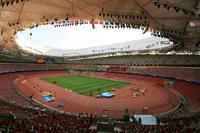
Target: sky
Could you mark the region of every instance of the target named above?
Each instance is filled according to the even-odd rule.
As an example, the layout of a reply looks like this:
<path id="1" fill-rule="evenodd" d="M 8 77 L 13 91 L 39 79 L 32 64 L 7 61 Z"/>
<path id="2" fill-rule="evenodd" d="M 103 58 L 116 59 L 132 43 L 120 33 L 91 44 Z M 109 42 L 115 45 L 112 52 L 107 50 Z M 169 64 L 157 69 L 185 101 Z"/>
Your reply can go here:
<path id="1" fill-rule="evenodd" d="M 86 25 L 70 26 L 58 27 L 56 28 L 52 25 L 45 25 L 33 28 L 34 29 L 26 29 L 25 31 L 19 32 L 17 34 L 17 40 L 16 40 L 19 45 L 23 47 L 31 47 L 40 49 L 42 51 L 48 50 L 48 48 L 69 49 L 77 49 L 93 47 L 111 44 L 118 43 L 146 38 L 151 37 L 150 33 L 148 32 L 144 34 L 142 30 L 136 29 L 130 29 L 124 28 L 126 29 L 116 28 L 105 28 L 104 29 L 102 25 L 95 25 L 95 29 L 93 29 L 91 24 L 84 24 Z M 32 35 L 29 34 L 31 33 Z"/>

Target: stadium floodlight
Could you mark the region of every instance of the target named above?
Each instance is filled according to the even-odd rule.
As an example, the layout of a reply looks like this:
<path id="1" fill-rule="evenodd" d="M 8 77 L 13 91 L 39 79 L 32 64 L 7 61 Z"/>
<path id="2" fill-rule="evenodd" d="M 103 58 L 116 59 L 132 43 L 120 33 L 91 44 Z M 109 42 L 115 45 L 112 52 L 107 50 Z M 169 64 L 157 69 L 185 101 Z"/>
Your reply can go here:
<path id="1" fill-rule="evenodd" d="M 158 2 L 154 2 L 154 5 L 157 6 Z"/>
<path id="2" fill-rule="evenodd" d="M 178 13 L 179 12 L 179 8 L 175 7 L 174 6 L 174 10 Z"/>
<path id="3" fill-rule="evenodd" d="M 14 0 L 12 0 L 11 3 L 12 6 L 14 4 Z"/>
<path id="4" fill-rule="evenodd" d="M 4 7 L 5 3 L 3 1 L 2 3 L 2 7 Z"/>
<path id="5" fill-rule="evenodd" d="M 191 12 L 193 18 L 194 16 L 195 18 L 195 13 L 193 12 Z"/>
<path id="6" fill-rule="evenodd" d="M 181 10 L 186 14 L 188 14 L 188 13 L 185 9 Z"/>
<path id="7" fill-rule="evenodd" d="M 9 1 L 7 1 L 6 5 L 9 6 Z"/>

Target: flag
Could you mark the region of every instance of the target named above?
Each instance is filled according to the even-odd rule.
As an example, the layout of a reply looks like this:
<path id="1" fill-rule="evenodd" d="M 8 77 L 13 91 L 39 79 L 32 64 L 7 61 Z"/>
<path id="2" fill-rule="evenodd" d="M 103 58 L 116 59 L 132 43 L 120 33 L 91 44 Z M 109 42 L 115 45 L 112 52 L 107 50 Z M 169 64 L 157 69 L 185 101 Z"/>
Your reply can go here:
<path id="1" fill-rule="evenodd" d="M 109 24 L 109 22 L 104 22 L 104 25 L 108 26 Z"/>
<path id="2" fill-rule="evenodd" d="M 143 30 L 146 28 L 142 26 L 140 27 L 142 31 Z"/>
<path id="3" fill-rule="evenodd" d="M 150 32 L 152 32 L 152 28 L 150 26 L 148 30 Z"/>
<path id="4" fill-rule="evenodd" d="M 134 28 L 139 29 L 140 29 L 140 26 L 137 26 Z"/>
<path id="5" fill-rule="evenodd" d="M 88 24 L 88 21 L 85 21 L 84 24 Z"/>
<path id="6" fill-rule="evenodd" d="M 76 20 L 75 23 L 78 24 L 80 22 Z"/>
<path id="7" fill-rule="evenodd" d="M 71 22 L 68 20 L 65 22 L 68 24 Z"/>
<path id="8" fill-rule="evenodd" d="M 70 23 L 74 23 L 74 20 L 71 20 Z"/>
<path id="9" fill-rule="evenodd" d="M 98 21 L 95 21 L 94 24 L 98 24 Z"/>

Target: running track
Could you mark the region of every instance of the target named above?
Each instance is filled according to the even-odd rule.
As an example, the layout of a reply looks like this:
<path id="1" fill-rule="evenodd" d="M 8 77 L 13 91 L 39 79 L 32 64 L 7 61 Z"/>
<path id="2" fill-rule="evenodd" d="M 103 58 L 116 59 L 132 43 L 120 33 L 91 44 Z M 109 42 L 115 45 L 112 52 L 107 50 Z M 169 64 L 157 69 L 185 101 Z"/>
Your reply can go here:
<path id="1" fill-rule="evenodd" d="M 131 82 L 132 84 L 116 90 L 111 92 L 115 94 L 115 97 L 111 98 L 98 98 L 85 96 L 78 94 L 76 94 L 70 91 L 44 81 L 40 80 L 40 78 L 47 77 L 64 76 L 68 76 L 72 75 L 64 72 L 52 73 L 48 73 L 41 72 L 41 74 L 33 75 L 29 76 L 26 72 L 26 76 L 18 81 L 15 87 L 19 93 L 26 97 L 33 95 L 33 99 L 34 99 L 46 105 L 54 108 L 60 110 L 67 112 L 76 113 L 76 114 L 81 113 L 95 114 L 98 116 L 105 114 L 112 117 L 117 118 L 123 115 L 126 109 L 128 109 L 130 114 L 151 114 L 153 115 L 166 112 L 174 108 L 178 105 L 178 98 L 174 94 L 170 94 L 164 87 L 158 85 L 154 82 L 145 81 L 141 80 L 133 79 L 129 78 L 128 82 Z M 41 91 L 51 91 L 53 95 L 56 99 L 54 102 L 46 102 L 42 97 Z M 131 95 L 135 92 L 130 88 L 146 88 L 145 95 L 140 94 L 135 98 Z M 149 108 L 154 107 L 163 106 L 161 105 L 165 105 L 165 106 L 144 112 L 140 111 L 130 111 L 133 110 L 142 109 L 145 107 Z M 123 80 L 118 77 L 102 76 L 98 76 L 92 75 L 99 78 L 106 78 L 108 79 Z M 61 107 L 57 107 L 58 103 L 61 103 L 65 106 Z M 173 104 L 168 104 L 169 100 L 173 101 Z M 105 109 L 109 110 L 113 111 L 105 111 Z M 125 81 L 127 79 L 122 79 Z"/>

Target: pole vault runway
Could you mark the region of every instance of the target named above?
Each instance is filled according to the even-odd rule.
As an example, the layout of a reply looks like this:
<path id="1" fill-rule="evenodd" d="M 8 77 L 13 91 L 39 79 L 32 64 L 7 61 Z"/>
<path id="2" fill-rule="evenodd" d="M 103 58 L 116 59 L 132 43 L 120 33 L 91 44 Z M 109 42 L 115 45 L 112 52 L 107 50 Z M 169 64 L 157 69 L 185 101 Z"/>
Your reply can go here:
<path id="1" fill-rule="evenodd" d="M 124 113 L 127 108 L 130 114 L 152 114 L 152 115 L 166 112 L 174 108 L 178 105 L 178 99 L 176 95 L 172 94 L 166 89 L 162 86 L 157 85 L 156 82 L 144 81 L 142 80 L 138 82 L 137 79 L 130 80 L 129 78 L 128 82 L 133 84 L 118 89 L 110 92 L 116 95 L 111 98 L 100 98 L 84 96 L 79 94 L 74 93 L 66 89 L 57 86 L 47 82 L 41 80 L 39 79 L 44 77 L 67 76 L 71 75 L 63 72 L 58 74 L 52 73 L 47 74 L 43 73 L 34 76 L 30 76 L 20 79 L 15 86 L 15 87 L 19 93 L 26 97 L 32 96 L 32 98 L 46 105 L 62 111 L 78 114 L 81 113 L 96 114 L 97 116 L 106 115 L 116 118 L 120 117 Z M 52 92 L 53 97 L 55 97 L 55 101 L 51 102 L 47 102 L 42 96 L 44 91 Z M 136 97 L 132 97 L 134 92 L 131 88 L 142 88 L 140 87 L 146 88 L 144 95 L 140 94 Z M 111 77 L 107 76 L 108 77 L 98 76 L 94 77 L 112 79 Z M 64 107 L 58 107 L 58 103 L 62 103 Z M 148 111 L 140 111 L 145 108 L 149 109 Z M 121 79 L 118 77 L 112 77 L 118 80 Z M 169 104 L 169 101 L 173 102 Z M 152 110 L 151 108 L 156 108 Z M 123 81 L 126 81 L 124 78 Z"/>

